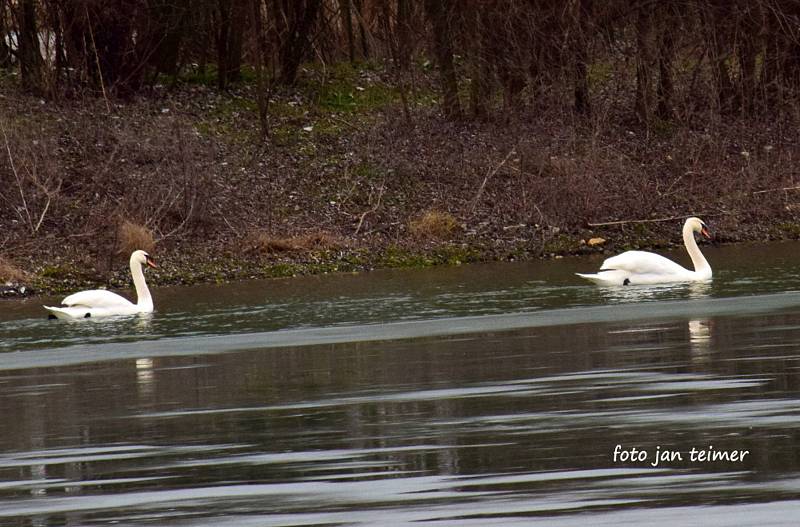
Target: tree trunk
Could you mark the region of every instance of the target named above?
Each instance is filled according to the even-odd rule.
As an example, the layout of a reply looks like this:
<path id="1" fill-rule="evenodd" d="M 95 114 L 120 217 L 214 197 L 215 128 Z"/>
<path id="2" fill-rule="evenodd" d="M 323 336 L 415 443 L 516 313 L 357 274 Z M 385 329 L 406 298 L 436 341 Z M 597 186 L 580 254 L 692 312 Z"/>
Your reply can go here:
<path id="1" fill-rule="evenodd" d="M 40 51 L 36 15 L 36 5 L 35 0 L 19 0 L 19 56 L 22 85 L 25 90 L 33 93 L 40 94 L 44 93 L 43 70 L 43 61 Z"/>
<path id="2" fill-rule="evenodd" d="M 575 36 L 574 47 L 574 68 L 575 84 L 574 91 L 575 111 L 582 115 L 590 115 L 591 109 L 589 94 L 588 65 L 589 59 L 588 45 L 589 37 L 589 19 L 592 7 L 591 0 L 580 0 L 577 2 L 576 25 L 577 31 Z"/>
<path id="3" fill-rule="evenodd" d="M 469 28 L 474 37 L 475 47 L 470 54 L 472 57 L 469 63 L 471 80 L 470 91 L 470 109 L 473 116 L 479 118 L 485 118 L 488 112 L 488 101 L 491 94 L 491 65 L 492 61 L 490 43 L 497 36 L 493 34 L 495 29 L 492 23 L 491 14 L 486 12 L 481 6 L 472 5 L 467 14 L 469 18 Z"/>
<path id="4" fill-rule="evenodd" d="M 188 32 L 188 25 L 186 21 L 189 16 L 188 9 L 183 1 L 172 1 L 170 2 L 155 2 L 151 9 L 152 24 L 148 22 L 140 34 L 146 34 L 148 38 L 143 44 L 142 56 L 149 56 L 148 62 L 152 65 L 155 73 L 164 73 L 176 78 L 180 69 L 180 52 Z M 152 45 L 152 51 L 146 48 Z"/>
<path id="5" fill-rule="evenodd" d="M 407 122 L 411 124 L 411 112 L 408 97 L 409 85 L 407 78 L 411 70 L 411 61 L 413 52 L 413 48 L 411 34 L 411 0 L 397 0 L 397 50 L 396 52 L 400 75 L 400 94 L 405 117 Z"/>
<path id="6" fill-rule="evenodd" d="M 248 13 L 253 13 L 242 0 L 218 0 L 217 7 L 218 20 L 216 29 L 217 49 L 218 85 L 219 90 L 225 90 L 231 82 L 235 82 L 241 79 L 241 69 L 243 38 Z"/>
<path id="7" fill-rule="evenodd" d="M 665 120 L 669 120 L 673 118 L 673 97 L 674 93 L 673 72 L 673 65 L 675 50 L 673 31 L 677 31 L 677 25 L 671 22 L 674 20 L 672 13 L 666 13 L 667 21 L 662 24 L 659 46 L 658 64 L 659 70 L 659 80 L 657 88 L 657 113 L 658 117 Z"/>
<path id="8" fill-rule="evenodd" d="M 425 0 L 425 10 L 433 26 L 434 38 L 434 53 L 437 59 L 443 96 L 443 109 L 445 116 L 449 119 L 456 119 L 461 117 L 462 113 L 458 95 L 458 80 L 453 59 L 453 52 L 451 30 L 451 20 L 454 4 L 453 0 Z"/>
<path id="9" fill-rule="evenodd" d="M 258 108 L 259 121 L 262 137 L 265 141 L 270 136 L 269 117 L 269 103 L 271 87 L 267 89 L 267 84 L 264 71 L 269 61 L 268 41 L 262 18 L 262 0 L 252 0 L 253 16 L 254 29 L 257 43 L 258 55 L 255 60 L 257 87 L 256 100 Z"/>
<path id="10" fill-rule="evenodd" d="M 397 0 L 397 21 L 398 61 L 402 70 L 407 71 L 410 65 L 413 51 L 411 27 L 411 0 Z"/>
<path id="11" fill-rule="evenodd" d="M 729 16 L 729 4 L 720 2 L 713 2 L 703 9 L 703 17 L 706 28 L 706 34 L 708 50 L 715 87 L 715 93 L 720 112 L 728 112 L 734 97 L 733 85 L 728 67 L 726 63 L 729 55 L 726 45 L 723 25 L 720 20 Z"/>
<path id="12" fill-rule="evenodd" d="M 280 80 L 282 84 L 291 85 L 296 81 L 297 71 L 302 61 L 307 54 L 311 44 L 310 34 L 320 11 L 322 0 L 307 0 L 303 3 L 290 0 L 281 6 L 283 16 L 287 22 L 284 33 L 280 36 L 279 61 L 281 68 Z"/>
<path id="13" fill-rule="evenodd" d="M 652 74 L 653 67 L 652 38 L 653 23 L 651 15 L 651 5 L 647 3 L 640 3 L 637 15 L 636 30 L 637 53 L 636 58 L 636 88 L 635 111 L 642 122 L 649 123 L 651 119 L 653 111 L 652 88 L 653 83 Z"/>
<path id="14" fill-rule="evenodd" d="M 228 68 L 227 77 L 229 82 L 237 82 L 241 80 L 241 70 L 243 46 L 243 37 L 247 28 L 248 13 L 247 4 L 241 0 L 233 0 L 231 7 L 231 29 L 229 32 L 229 41 L 227 49 L 228 54 L 227 61 Z"/>
<path id="15" fill-rule="evenodd" d="M 217 25 L 216 40 L 217 54 L 218 84 L 218 90 L 227 90 L 229 66 L 228 60 L 230 55 L 229 49 L 231 26 L 231 5 L 230 0 L 218 0 L 217 4 L 219 17 Z"/>
<path id="16" fill-rule="evenodd" d="M 355 43 L 352 19 L 351 0 L 339 0 L 341 17 L 344 23 L 345 30 L 347 41 L 349 59 L 351 63 L 355 62 Z"/>
<path id="17" fill-rule="evenodd" d="M 370 55 L 369 43 L 367 37 L 362 0 L 353 0 L 353 4 L 355 8 L 359 25 L 360 37 L 362 48 L 363 57 L 365 61 L 369 59 Z"/>
<path id="18" fill-rule="evenodd" d="M 0 69 L 10 69 L 13 63 L 13 56 L 9 45 L 4 37 L 0 37 Z M 11 30 L 9 21 L 6 17 L 6 6 L 4 2 L 0 2 L 0 35 L 7 35 Z"/>
<path id="19" fill-rule="evenodd" d="M 743 114 L 747 115 L 751 115 L 755 108 L 756 80 L 756 62 L 758 51 L 754 42 L 750 39 L 743 39 L 739 49 L 739 60 L 741 71 L 741 88 L 739 96 L 740 98 L 740 108 Z"/>

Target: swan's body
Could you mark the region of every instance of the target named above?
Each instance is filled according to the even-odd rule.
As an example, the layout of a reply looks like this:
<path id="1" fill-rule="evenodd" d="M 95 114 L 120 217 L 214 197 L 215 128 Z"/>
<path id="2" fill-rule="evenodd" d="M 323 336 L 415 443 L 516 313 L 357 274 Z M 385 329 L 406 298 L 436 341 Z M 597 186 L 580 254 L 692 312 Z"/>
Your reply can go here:
<path id="1" fill-rule="evenodd" d="M 597 274 L 576 274 L 599 285 L 644 285 L 674 282 L 705 281 L 712 279 L 712 269 L 698 247 L 694 235 L 696 231 L 706 237 L 711 238 L 706 225 L 699 218 L 688 218 L 684 224 L 682 233 L 685 246 L 694 266 L 694 270 L 689 270 L 662 256 L 653 253 L 642 251 L 628 251 L 605 260 Z"/>
<path id="2" fill-rule="evenodd" d="M 50 313 L 51 317 L 63 319 L 89 318 L 118 315 L 129 315 L 141 313 L 149 313 L 153 311 L 153 301 L 145 281 L 142 266 L 157 267 L 152 259 L 145 251 L 137 250 L 132 253 L 130 260 L 130 268 L 137 296 L 137 303 L 133 303 L 118 294 L 105 290 L 90 290 L 78 292 L 68 296 L 62 300 L 62 307 L 54 307 L 44 306 Z"/>

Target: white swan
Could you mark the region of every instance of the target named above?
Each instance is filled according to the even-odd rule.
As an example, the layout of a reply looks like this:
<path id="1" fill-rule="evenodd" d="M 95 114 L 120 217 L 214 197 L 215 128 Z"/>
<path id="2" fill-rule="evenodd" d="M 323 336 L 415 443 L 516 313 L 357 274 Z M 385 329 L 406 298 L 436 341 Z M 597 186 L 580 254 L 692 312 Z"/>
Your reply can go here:
<path id="1" fill-rule="evenodd" d="M 689 270 L 662 256 L 653 253 L 642 251 L 628 251 L 605 260 L 597 274 L 576 274 L 599 285 L 627 285 L 656 284 L 673 282 L 706 281 L 712 279 L 712 269 L 698 247 L 693 233 L 698 232 L 707 238 L 711 238 L 707 227 L 703 221 L 695 217 L 686 219 L 682 230 L 683 240 L 694 266 L 694 271 Z"/>
<path id="2" fill-rule="evenodd" d="M 90 290 L 78 292 L 67 297 L 62 300 L 62 307 L 55 307 L 43 306 L 50 314 L 50 318 L 70 319 L 148 313 L 153 312 L 153 301 L 149 290 L 145 282 L 142 266 L 147 265 L 153 268 L 157 267 L 154 261 L 145 251 L 137 250 L 132 253 L 130 259 L 130 268 L 137 296 L 136 305 L 118 294 L 105 290 Z"/>

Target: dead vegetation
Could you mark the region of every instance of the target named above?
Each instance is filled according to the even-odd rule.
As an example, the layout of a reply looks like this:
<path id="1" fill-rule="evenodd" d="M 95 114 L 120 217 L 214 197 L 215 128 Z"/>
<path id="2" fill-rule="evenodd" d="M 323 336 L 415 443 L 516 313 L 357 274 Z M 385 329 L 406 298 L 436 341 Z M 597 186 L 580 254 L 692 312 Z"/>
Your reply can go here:
<path id="1" fill-rule="evenodd" d="M 324 231 L 316 231 L 290 236 L 277 236 L 261 231 L 255 231 L 248 234 L 241 245 L 245 254 L 274 255 L 284 253 L 307 253 L 313 251 L 327 251 L 346 247 L 347 243 L 340 237 Z"/>
<path id="2" fill-rule="evenodd" d="M 450 239 L 460 227 L 456 218 L 451 214 L 447 212 L 432 209 L 424 212 L 413 219 L 409 223 L 409 232 L 415 240 L 428 241 L 440 241 Z"/>
<path id="3" fill-rule="evenodd" d="M 117 231 L 117 249 L 118 253 L 124 256 L 129 255 L 136 250 L 143 250 L 149 253 L 154 251 L 156 242 L 153 234 L 151 230 L 144 226 L 124 219 L 119 225 Z"/>
<path id="4" fill-rule="evenodd" d="M 0 256 L 0 283 L 17 282 L 24 280 L 28 275 L 7 258 Z"/>

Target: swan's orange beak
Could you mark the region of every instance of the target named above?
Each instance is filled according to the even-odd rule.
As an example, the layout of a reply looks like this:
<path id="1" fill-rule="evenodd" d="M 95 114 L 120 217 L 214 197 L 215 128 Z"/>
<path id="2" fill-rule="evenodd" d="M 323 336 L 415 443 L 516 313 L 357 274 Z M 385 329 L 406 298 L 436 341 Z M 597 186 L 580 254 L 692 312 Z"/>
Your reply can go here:
<path id="1" fill-rule="evenodd" d="M 709 231 L 706 226 L 702 226 L 701 231 L 700 231 L 703 236 L 708 239 L 712 239 L 712 237 Z"/>
<path id="2" fill-rule="evenodd" d="M 153 268 L 157 268 L 157 266 L 154 260 L 148 255 L 146 258 L 146 263 L 149 267 Z"/>

